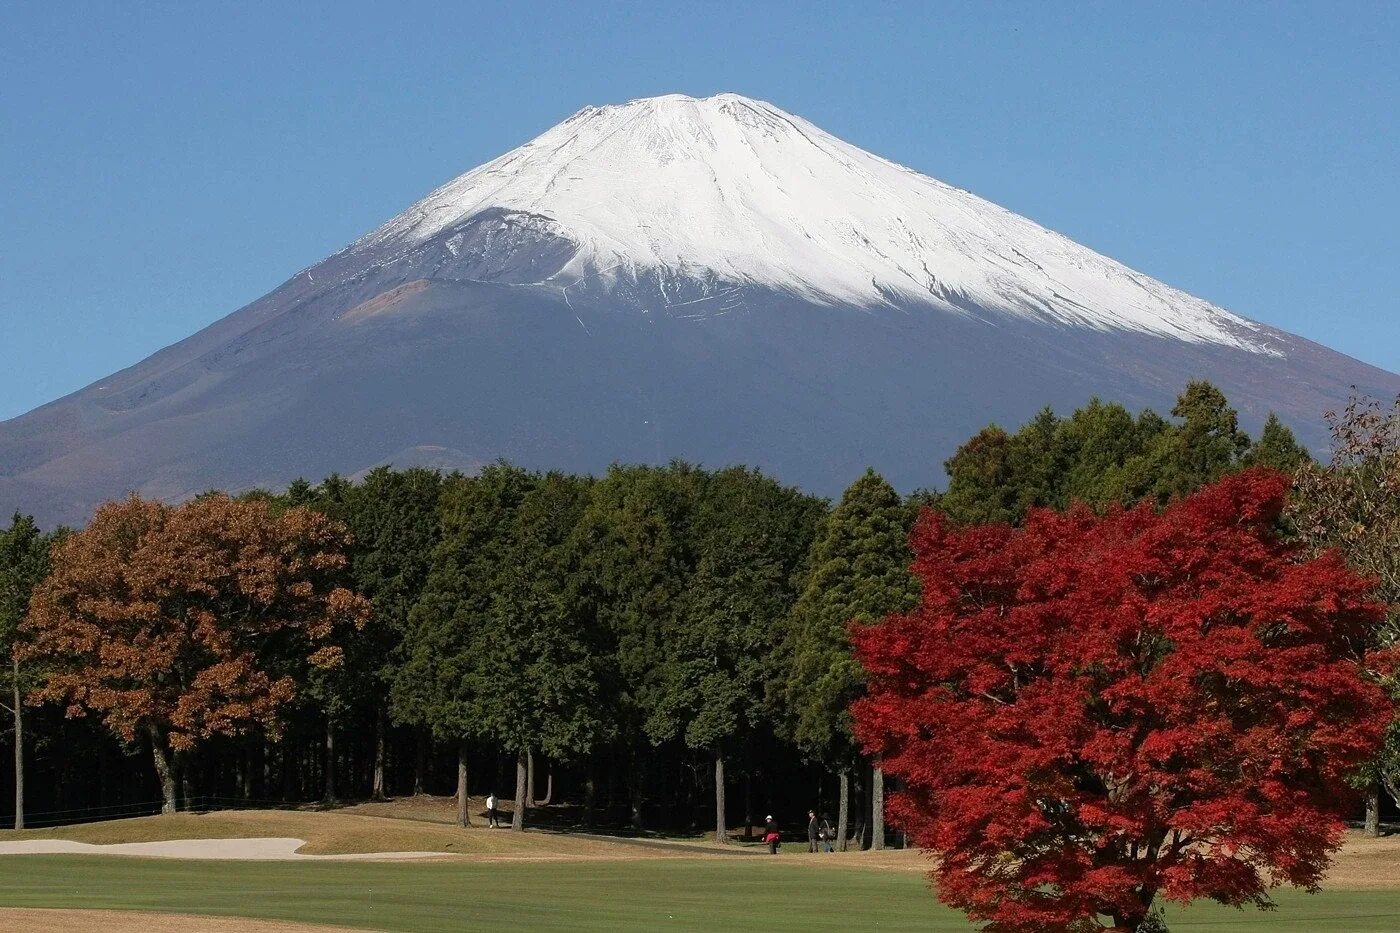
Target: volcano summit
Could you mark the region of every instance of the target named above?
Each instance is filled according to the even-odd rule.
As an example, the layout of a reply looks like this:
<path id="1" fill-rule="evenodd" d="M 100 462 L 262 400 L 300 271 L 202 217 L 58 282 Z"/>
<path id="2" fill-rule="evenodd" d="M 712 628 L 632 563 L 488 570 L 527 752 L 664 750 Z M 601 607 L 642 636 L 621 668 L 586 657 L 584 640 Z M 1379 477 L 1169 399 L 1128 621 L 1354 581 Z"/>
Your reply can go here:
<path id="1" fill-rule="evenodd" d="M 97 501 L 131 491 L 173 500 L 213 486 L 235 490 L 391 463 L 467 469 L 501 456 L 526 466 L 598 471 L 614 461 L 745 462 L 822 493 L 834 493 L 871 464 L 900 486 L 933 485 L 954 445 L 991 419 L 1015 425 L 1048 403 L 1067 410 L 1094 395 L 1165 411 L 1188 379 L 1206 378 L 1221 386 L 1252 428 L 1275 409 L 1307 443 L 1325 447 L 1321 413 L 1343 401 L 1352 385 L 1379 396 L 1400 393 L 1400 378 L 1164 285 L 983 199 L 863 151 L 767 103 L 727 93 L 703 99 L 673 95 L 583 110 L 523 146 L 460 176 L 348 247 L 203 331 L 77 393 L 0 425 L 0 512 L 22 507 L 47 521 L 84 521 Z"/>

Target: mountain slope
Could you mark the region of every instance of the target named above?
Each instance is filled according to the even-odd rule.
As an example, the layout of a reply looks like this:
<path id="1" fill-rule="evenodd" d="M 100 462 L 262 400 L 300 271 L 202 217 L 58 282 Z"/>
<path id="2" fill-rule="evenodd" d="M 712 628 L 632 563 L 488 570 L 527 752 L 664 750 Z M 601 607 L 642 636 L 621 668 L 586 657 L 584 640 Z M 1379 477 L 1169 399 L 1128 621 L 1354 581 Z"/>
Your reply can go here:
<path id="1" fill-rule="evenodd" d="M 1324 445 L 1320 415 L 1355 386 L 1378 395 L 1400 392 L 1400 378 L 1175 290 L 975 196 L 870 155 L 769 104 L 722 94 L 702 100 L 672 96 L 583 110 L 531 142 L 454 180 L 355 243 L 209 328 L 91 387 L 0 425 L 0 509 L 25 508 L 48 520 L 82 521 L 96 501 L 131 490 L 176 499 L 215 485 L 237 489 L 389 463 L 471 468 L 501 455 L 532 466 L 598 471 L 610 462 L 691 458 L 710 464 L 746 461 L 824 493 L 834 493 L 869 463 L 905 487 L 938 483 L 941 462 L 968 433 L 991 419 L 1014 424 L 1048 402 L 1067 409 L 1095 394 L 1161 410 L 1191 377 L 1216 380 L 1254 425 L 1274 408 L 1313 446 Z"/>

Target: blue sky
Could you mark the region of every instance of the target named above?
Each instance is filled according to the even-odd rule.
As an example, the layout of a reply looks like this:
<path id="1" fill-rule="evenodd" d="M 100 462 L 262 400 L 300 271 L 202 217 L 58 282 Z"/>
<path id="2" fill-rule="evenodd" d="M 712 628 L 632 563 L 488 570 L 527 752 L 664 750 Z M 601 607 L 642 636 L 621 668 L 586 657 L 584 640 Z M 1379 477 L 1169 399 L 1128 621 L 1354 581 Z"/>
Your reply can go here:
<path id="1" fill-rule="evenodd" d="M 978 193 L 1128 264 L 1247 316 L 1297 332 L 1389 369 L 1400 363 L 1400 4 L 1326 4 L 749 3 L 263 4 L 10 2 L 0 10 L 0 418 L 13 416 L 122 368 L 250 301 L 395 213 L 440 183 L 528 139 L 583 106 L 671 92 L 705 95 L 727 89 L 772 101 L 869 150 Z"/>

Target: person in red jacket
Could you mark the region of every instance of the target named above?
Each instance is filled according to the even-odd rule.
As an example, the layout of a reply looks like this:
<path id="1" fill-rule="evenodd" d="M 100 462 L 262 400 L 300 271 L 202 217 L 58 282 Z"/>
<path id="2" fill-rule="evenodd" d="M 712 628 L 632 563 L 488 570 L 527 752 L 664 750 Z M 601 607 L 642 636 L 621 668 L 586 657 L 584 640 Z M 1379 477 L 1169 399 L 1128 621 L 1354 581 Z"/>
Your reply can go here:
<path id="1" fill-rule="evenodd" d="M 773 817 L 770 815 L 766 817 L 765 824 L 764 842 L 767 844 L 770 854 L 777 855 L 780 843 L 780 834 Z"/>

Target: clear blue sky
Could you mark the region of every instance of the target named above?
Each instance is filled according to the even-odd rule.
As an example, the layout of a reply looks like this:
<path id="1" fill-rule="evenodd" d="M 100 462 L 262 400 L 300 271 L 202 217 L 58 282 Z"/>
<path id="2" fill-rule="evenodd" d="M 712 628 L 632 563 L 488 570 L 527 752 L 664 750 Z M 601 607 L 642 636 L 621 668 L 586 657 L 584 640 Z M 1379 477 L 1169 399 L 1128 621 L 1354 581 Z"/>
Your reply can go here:
<path id="1" fill-rule="evenodd" d="M 443 181 L 528 139 L 583 106 L 672 92 L 701 95 L 730 90 L 772 101 L 865 148 L 987 197 L 1150 274 L 1251 317 L 1284 327 L 1395 371 L 1400 361 L 1400 4 L 1343 3 L 1002 4 L 634 3 L 260 4 L 11 2 L 0 8 L 0 418 L 10 417 L 130 364 L 239 307 L 398 211 Z"/>

